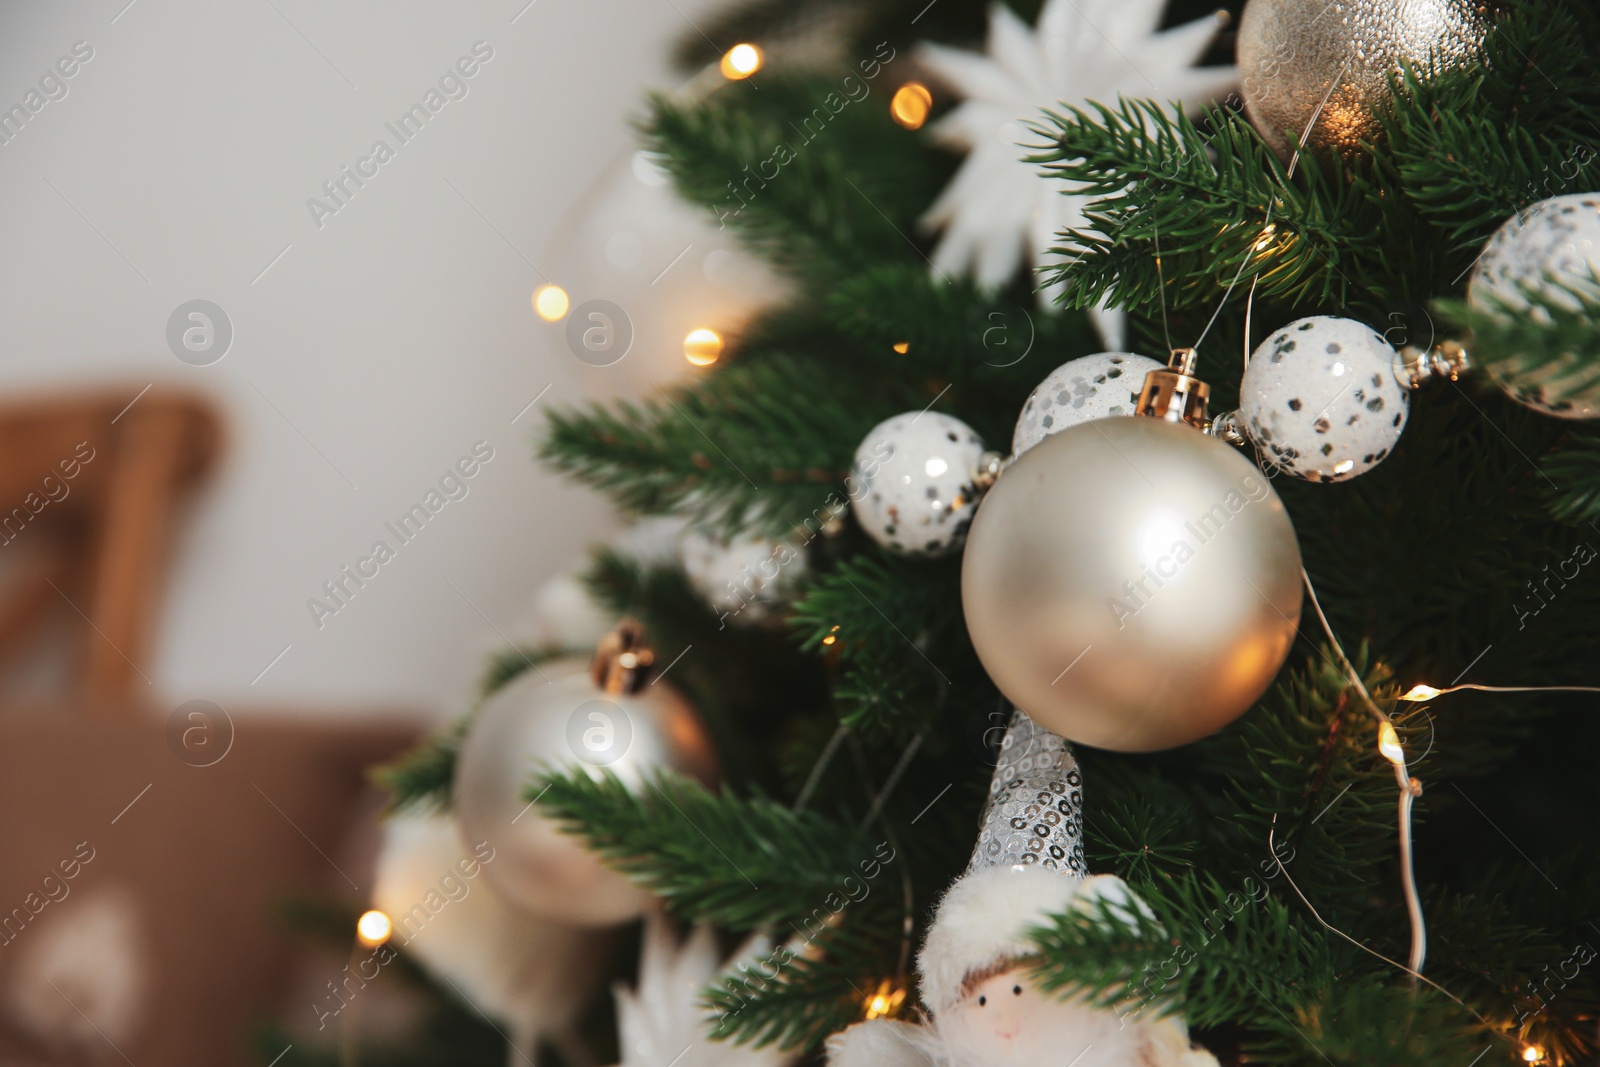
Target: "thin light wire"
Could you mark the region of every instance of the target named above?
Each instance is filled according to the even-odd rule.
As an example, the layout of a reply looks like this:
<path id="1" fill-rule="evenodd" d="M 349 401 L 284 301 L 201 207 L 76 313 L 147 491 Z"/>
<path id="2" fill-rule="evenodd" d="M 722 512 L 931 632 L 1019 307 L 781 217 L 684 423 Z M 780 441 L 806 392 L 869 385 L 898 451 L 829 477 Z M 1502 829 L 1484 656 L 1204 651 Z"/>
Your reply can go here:
<path id="1" fill-rule="evenodd" d="M 1276 819 L 1274 814 L 1268 837 L 1269 849 L 1279 871 L 1319 924 L 1364 951 L 1388 964 L 1411 975 L 1414 984 L 1418 980 L 1426 983 L 1460 1005 L 1487 1027 L 1492 1027 L 1488 1020 L 1469 1005 L 1442 986 L 1418 972 L 1372 949 L 1325 920 L 1295 882 L 1276 852 L 1274 836 Z"/>
<path id="2" fill-rule="evenodd" d="M 1425 699 L 1430 699 L 1461 690 L 1472 690 L 1488 692 L 1577 692 L 1600 693 L 1600 687 L 1588 686 L 1497 686 L 1472 683 L 1463 683 L 1440 689 Z"/>
<path id="3" fill-rule="evenodd" d="M 1349 64 L 1347 60 L 1325 94 L 1305 126 L 1285 174 L 1286 180 L 1293 178 L 1301 153 L 1301 147 L 1323 112 L 1334 90 L 1347 72 Z M 1198 349 L 1226 305 L 1244 269 L 1249 263 L 1255 250 L 1252 243 L 1252 247 L 1246 254 L 1211 318 L 1193 347 Z M 1263 230 L 1271 226 L 1271 217 L 1277 202 L 1269 203 L 1264 219 Z"/>
<path id="4" fill-rule="evenodd" d="M 1400 746 L 1398 761 L 1392 760 L 1399 789 L 1397 821 L 1402 881 L 1411 929 L 1410 967 L 1406 969 L 1413 975 L 1413 986 L 1426 958 L 1427 930 L 1415 876 L 1413 856 L 1412 810 L 1414 798 L 1421 790 L 1421 781 L 1411 777 L 1406 766 L 1404 749 Z M 1308 573 L 1302 565 L 1301 570 L 1303 582 L 1323 629 L 1355 687 L 1381 726 L 1387 725 L 1393 730 L 1391 718 L 1378 707 L 1345 653 L 1322 608 Z"/>

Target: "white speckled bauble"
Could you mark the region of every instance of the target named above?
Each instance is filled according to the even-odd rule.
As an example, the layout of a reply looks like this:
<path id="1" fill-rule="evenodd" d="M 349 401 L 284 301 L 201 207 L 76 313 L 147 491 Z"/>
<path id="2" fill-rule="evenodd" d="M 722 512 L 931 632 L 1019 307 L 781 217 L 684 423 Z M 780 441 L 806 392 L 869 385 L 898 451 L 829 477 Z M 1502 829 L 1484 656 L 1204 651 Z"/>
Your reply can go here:
<path id="1" fill-rule="evenodd" d="M 789 541 L 748 535 L 726 539 L 700 529 L 686 530 L 680 542 L 680 555 L 685 572 L 696 589 L 727 621 L 756 622 L 767 618 L 773 609 L 784 603 L 788 592 L 805 571 L 804 546 Z"/>
<path id="2" fill-rule="evenodd" d="M 1297 139 L 1325 99 L 1326 104 L 1306 139 L 1307 147 L 1321 158 L 1358 151 L 1362 142 L 1372 142 L 1383 132 L 1377 115 L 1392 99 L 1389 75 L 1399 73 L 1402 59 L 1423 68 L 1432 56 L 1442 70 L 1474 63 L 1487 26 L 1482 0 L 1249 0 L 1241 16 L 1237 44 L 1241 91 L 1252 124 L 1283 159 L 1290 158 Z"/>
<path id="3" fill-rule="evenodd" d="M 632 786 L 660 767 L 708 776 L 713 760 L 711 746 L 696 713 L 666 683 L 647 686 L 639 696 L 605 694 L 592 682 L 585 662 L 566 660 L 530 668 L 490 696 L 473 718 L 457 759 L 453 792 L 454 809 L 463 846 L 470 851 L 487 841 L 497 857 L 483 868 L 484 879 L 512 904 L 534 915 L 580 925 L 607 925 L 627 921 L 643 913 L 650 895 L 601 863 L 600 859 L 523 797 L 526 788 L 540 770 L 585 768 L 596 775 L 608 770 Z"/>
<path id="4" fill-rule="evenodd" d="M 1165 365 L 1148 357 L 1126 352 L 1102 352 L 1074 359 L 1056 368 L 1030 394 L 1016 423 L 1012 444 L 1012 458 L 1018 457 L 1049 435 L 1071 426 L 1096 419 L 1133 414 L 1147 372 Z"/>
<path id="5" fill-rule="evenodd" d="M 1577 193 L 1544 200 L 1508 220 L 1492 236 L 1479 260 L 1469 287 L 1468 300 L 1474 310 L 1491 313 L 1502 307 L 1515 312 L 1529 307 L 1521 288 L 1528 287 L 1550 304 L 1577 310 L 1571 295 L 1548 283 L 1550 275 L 1575 284 L 1591 283 L 1600 273 L 1600 193 Z M 1584 419 L 1600 416 L 1600 389 L 1562 390 L 1559 382 L 1576 368 L 1578 356 L 1567 354 L 1532 373 L 1513 376 L 1504 364 L 1487 363 L 1486 370 L 1509 396 L 1540 411 L 1563 418 Z"/>
<path id="6" fill-rule="evenodd" d="M 972 525 L 963 559 L 962 596 L 968 633 L 987 672 L 1002 693 L 1041 725 L 1073 741 L 1118 751 L 1153 751 L 1189 743 L 1220 729 L 1245 711 L 1271 682 L 1294 640 L 1301 604 L 1300 554 L 1289 517 L 1269 482 L 1243 453 L 1186 425 L 1143 416 L 1079 425 L 1047 438 L 1012 464 L 985 497 Z"/>
<path id="7" fill-rule="evenodd" d="M 1409 394 L 1395 376 L 1396 350 L 1377 332 L 1355 320 L 1327 315 L 1296 320 L 1271 335 L 1255 350 L 1240 383 L 1240 416 L 1245 430 L 1268 463 L 1298 478 L 1321 482 L 1341 481 L 1363 474 L 1385 458 L 1399 440 L 1409 412 Z"/>
<path id="8" fill-rule="evenodd" d="M 925 411 L 895 415 L 871 429 L 858 448 L 847 488 L 858 523 L 876 542 L 899 553 L 916 556 L 942 556 L 961 546 L 980 495 L 974 480 L 985 446 L 976 433 L 961 420 L 937 412 Z"/>

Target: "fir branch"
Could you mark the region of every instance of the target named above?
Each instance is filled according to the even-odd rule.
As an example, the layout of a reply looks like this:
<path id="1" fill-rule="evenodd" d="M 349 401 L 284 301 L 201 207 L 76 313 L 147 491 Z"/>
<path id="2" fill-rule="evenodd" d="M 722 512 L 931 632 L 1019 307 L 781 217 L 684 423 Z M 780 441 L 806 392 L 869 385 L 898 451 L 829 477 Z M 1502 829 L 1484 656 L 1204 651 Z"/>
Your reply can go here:
<path id="1" fill-rule="evenodd" d="M 760 1047 L 774 1044 L 784 1050 L 814 1050 L 828 1037 L 861 1018 L 864 989 L 871 990 L 878 977 L 891 973 L 896 963 L 898 922 L 884 909 L 873 906 L 839 912 L 845 926 L 821 926 L 748 964 L 704 992 L 704 1003 L 717 1017 L 712 1037 Z"/>
<path id="2" fill-rule="evenodd" d="M 1067 244 L 1050 250 L 1062 260 L 1045 278 L 1068 285 L 1068 306 L 1091 307 L 1102 303 L 1149 312 L 1160 308 L 1163 279 L 1170 307 L 1179 308 L 1216 299 L 1243 265 L 1254 265 L 1259 296 L 1294 303 L 1347 303 L 1351 297 L 1349 276 L 1367 276 L 1362 263 L 1383 255 L 1383 244 L 1373 228 L 1374 213 L 1337 169 L 1326 177 L 1313 160 L 1304 159 L 1298 181 L 1288 183 L 1282 164 L 1242 117 L 1221 109 L 1207 114 L 1210 135 L 1204 135 L 1179 107 L 1168 111 L 1154 102 L 1123 99 L 1115 109 L 1101 104 L 1046 113 L 1055 147 L 1032 158 L 1054 177 L 1079 184 L 1079 192 L 1099 198 L 1087 209 L 1088 227 L 1062 235 Z M 1153 252 L 1158 239 L 1162 255 L 1159 273 Z"/>
<path id="3" fill-rule="evenodd" d="M 415 747 L 390 763 L 372 768 L 367 775 L 372 783 L 391 794 L 385 811 L 390 814 L 412 810 L 449 810 L 456 763 L 461 746 L 471 722 L 471 715 L 463 717 L 427 738 Z"/>
<path id="4" fill-rule="evenodd" d="M 1575 431 L 1566 437 L 1560 450 L 1543 457 L 1538 468 L 1551 485 L 1547 495 L 1552 515 L 1562 521 L 1575 524 L 1593 524 L 1600 520 L 1600 432 L 1585 429 Z"/>
<path id="5" fill-rule="evenodd" d="M 550 465 L 610 494 L 623 507 L 646 514 L 691 511 L 705 524 L 732 535 L 745 529 L 782 535 L 798 528 L 818 528 L 850 468 L 857 443 L 872 425 L 910 405 L 914 395 L 904 389 L 873 388 L 845 372 L 824 377 L 799 359 L 774 354 L 760 360 L 735 362 L 674 395 L 663 393 L 642 402 L 551 412 L 539 453 Z"/>
<path id="6" fill-rule="evenodd" d="M 1294 915 L 1283 903 L 1262 892 L 1263 881 L 1231 891 L 1212 878 L 1191 873 L 1133 887 L 1155 913 L 1153 918 L 1099 901 L 1093 909 L 1057 916 L 1032 934 L 1039 950 L 1034 973 L 1045 990 L 1085 993 L 1095 1004 L 1128 1018 L 1182 1011 L 1192 1025 L 1205 1028 L 1244 1016 L 1256 1017 L 1280 992 L 1332 982 L 1332 961 L 1322 936 L 1303 934 Z"/>
<path id="7" fill-rule="evenodd" d="M 779 267 L 792 273 L 818 278 L 897 258 L 922 262 L 920 251 L 907 235 L 951 169 L 950 162 L 891 120 L 886 107 L 871 99 L 871 87 L 861 96 L 850 95 L 841 79 L 776 75 L 762 78 L 759 94 L 720 93 L 698 103 L 681 104 L 657 95 L 645 130 L 648 146 L 661 154 L 682 195 L 712 211 L 721 227 L 730 226 Z"/>
<path id="8" fill-rule="evenodd" d="M 796 812 L 759 794 L 748 798 L 713 792 L 681 776 L 664 771 L 633 790 L 611 774 L 597 779 L 579 770 L 550 774 L 528 786 L 525 799 L 537 798 L 546 815 L 565 821 L 614 867 L 662 898 L 673 911 L 686 919 L 741 930 L 810 917 L 855 869 L 855 863 L 873 858 L 873 845 L 852 828 L 810 811 Z"/>
<path id="9" fill-rule="evenodd" d="M 1380 114 L 1387 131 L 1386 158 L 1403 180 L 1406 194 L 1456 249 L 1474 252 L 1505 219 L 1532 203 L 1548 197 L 1595 188 L 1600 165 L 1600 129 L 1591 121 L 1600 99 L 1592 74 L 1599 57 L 1581 32 L 1575 12 L 1559 0 L 1530 0 L 1502 9 L 1492 23 L 1477 63 L 1447 70 L 1407 68 L 1398 83 L 1393 108 Z"/>
<path id="10" fill-rule="evenodd" d="M 926 728 L 931 713 L 947 698 L 952 683 L 976 672 L 975 658 L 953 605 L 960 604 L 958 560 L 924 561 L 864 552 L 816 578 L 797 602 L 790 622 L 805 649 L 836 649 L 842 666 L 833 694 L 843 723 L 869 737 L 909 736 Z"/>
<path id="11" fill-rule="evenodd" d="M 546 663 L 575 655 L 588 655 L 590 650 L 569 649 L 550 646 L 525 646 L 517 645 L 492 653 L 479 682 L 479 698 L 487 698 L 525 672 Z"/>

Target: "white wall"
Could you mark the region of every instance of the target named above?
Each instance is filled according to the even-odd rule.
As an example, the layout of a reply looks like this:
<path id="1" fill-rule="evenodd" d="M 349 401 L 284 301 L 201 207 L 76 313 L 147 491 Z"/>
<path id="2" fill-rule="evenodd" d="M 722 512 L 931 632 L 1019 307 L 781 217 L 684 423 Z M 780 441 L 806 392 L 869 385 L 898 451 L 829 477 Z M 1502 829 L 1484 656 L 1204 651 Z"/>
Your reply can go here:
<path id="1" fill-rule="evenodd" d="M 0 10 L 0 106 L 11 107 L 79 40 L 94 53 L 0 154 L 0 317 L 6 337 L 0 387 L 13 397 L 36 385 L 124 385 L 130 399 L 149 381 L 172 381 L 214 392 L 230 415 L 234 440 L 219 476 L 197 505 L 180 544 L 155 662 L 142 665 L 158 708 L 195 698 L 234 705 L 457 707 L 501 629 L 509 633 L 542 579 L 565 566 L 613 521 L 600 501 L 536 467 L 528 443 L 539 409 L 510 421 L 547 384 L 541 407 L 619 388 L 578 362 L 528 304 L 559 218 L 627 144 L 645 86 L 676 84 L 663 65 L 667 46 L 707 0 L 505 0 L 454 4 L 365 0 L 120 0 L 51 4 L 9 1 Z M 317 629 L 305 601 L 366 551 L 385 529 L 480 439 L 491 442 L 496 458 L 342 610 Z M 187 366 L 167 349 L 166 320 L 179 304 L 200 297 L 220 304 L 235 326 L 231 351 L 212 366 Z M 494 54 L 412 142 L 402 146 L 384 129 L 480 39 Z M 382 136 L 396 155 L 319 229 L 305 202 Z"/>

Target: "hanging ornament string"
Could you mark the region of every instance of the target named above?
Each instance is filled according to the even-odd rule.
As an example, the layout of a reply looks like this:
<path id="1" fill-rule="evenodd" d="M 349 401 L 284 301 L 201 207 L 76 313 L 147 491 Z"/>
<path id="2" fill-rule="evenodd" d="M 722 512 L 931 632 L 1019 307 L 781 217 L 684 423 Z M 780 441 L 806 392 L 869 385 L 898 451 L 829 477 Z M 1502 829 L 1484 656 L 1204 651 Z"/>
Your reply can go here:
<path id="1" fill-rule="evenodd" d="M 1272 215 L 1277 203 L 1276 199 L 1268 204 L 1264 217 L 1261 237 L 1257 239 L 1241 261 L 1238 269 L 1219 303 L 1198 339 L 1192 347 L 1197 350 L 1224 309 L 1245 268 L 1250 262 L 1253 253 L 1262 251 L 1264 244 L 1275 231 L 1272 221 Z M 1305 126 L 1294 153 L 1285 172 L 1285 183 L 1292 180 L 1300 158 L 1302 146 L 1326 107 L 1335 89 L 1348 71 L 1349 60 L 1334 79 Z M 1258 265 L 1252 280 L 1250 296 L 1252 300 L 1261 269 Z M 1247 348 L 1246 363 L 1248 363 L 1248 348 L 1249 338 L 1248 323 L 1249 311 L 1247 307 L 1247 327 L 1245 335 Z M 1159 252 L 1157 248 L 1158 279 L 1160 265 Z M 1164 306 L 1164 290 L 1162 296 Z"/>
<path id="2" fill-rule="evenodd" d="M 1158 278 L 1158 293 L 1160 297 L 1160 303 L 1164 337 L 1169 353 L 1173 348 L 1170 331 L 1167 303 L 1165 296 L 1165 286 L 1161 251 L 1159 241 L 1159 225 L 1157 221 L 1153 226 L 1153 231 L 1155 262 Z"/>
<path id="3" fill-rule="evenodd" d="M 1423 792 L 1420 780 L 1409 775 L 1404 750 L 1390 717 L 1379 708 L 1345 653 L 1322 608 L 1308 573 L 1302 565 L 1301 572 L 1306 590 L 1321 625 L 1355 688 L 1378 722 L 1378 745 L 1380 752 L 1393 766 L 1399 791 L 1397 824 L 1400 847 L 1400 865 L 1412 936 L 1408 970 L 1414 987 L 1425 960 L 1427 941 L 1426 925 L 1415 877 L 1413 857 L 1412 810 L 1414 799 Z"/>

